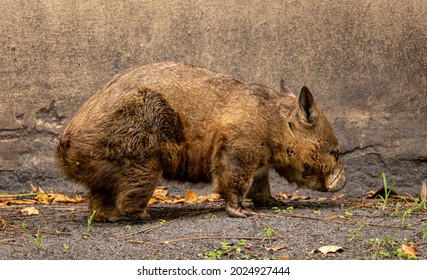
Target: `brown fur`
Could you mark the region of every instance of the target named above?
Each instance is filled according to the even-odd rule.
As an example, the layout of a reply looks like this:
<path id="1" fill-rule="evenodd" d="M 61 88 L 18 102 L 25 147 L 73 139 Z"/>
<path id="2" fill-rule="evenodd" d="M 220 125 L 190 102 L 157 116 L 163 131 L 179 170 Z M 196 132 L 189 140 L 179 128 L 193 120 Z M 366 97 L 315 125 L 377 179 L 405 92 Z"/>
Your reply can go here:
<path id="1" fill-rule="evenodd" d="M 268 177 L 268 168 L 273 168 L 288 181 L 320 191 L 336 191 L 344 186 L 346 179 L 341 162 L 338 158 L 338 143 L 327 120 L 315 104 L 311 93 L 304 86 L 298 100 L 281 82 L 282 94 L 266 87 L 241 81 L 228 76 L 213 73 L 207 70 L 171 62 L 146 65 L 130 69 L 116 76 L 99 90 L 88 100 L 71 121 L 60 140 L 57 156 L 61 167 L 69 178 L 88 187 L 91 203 L 91 209 L 96 211 L 96 220 L 114 221 L 125 218 L 144 218 L 147 214 L 147 204 L 160 178 L 196 182 L 212 182 L 215 188 L 225 199 L 227 212 L 232 216 L 243 217 L 254 213 L 241 204 L 245 197 L 252 198 L 255 206 L 274 205 L 278 203 L 271 195 Z"/>

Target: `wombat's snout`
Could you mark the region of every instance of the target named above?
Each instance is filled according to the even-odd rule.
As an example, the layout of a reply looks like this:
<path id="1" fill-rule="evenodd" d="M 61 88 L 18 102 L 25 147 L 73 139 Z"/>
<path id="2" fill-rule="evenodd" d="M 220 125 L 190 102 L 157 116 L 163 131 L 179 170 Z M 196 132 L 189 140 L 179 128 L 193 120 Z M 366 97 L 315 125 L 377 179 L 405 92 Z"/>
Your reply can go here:
<path id="1" fill-rule="evenodd" d="M 328 192 L 336 192 L 342 189 L 345 185 L 347 181 L 345 170 L 341 167 L 339 168 L 335 168 L 334 172 L 329 176 L 326 182 L 326 188 Z"/>

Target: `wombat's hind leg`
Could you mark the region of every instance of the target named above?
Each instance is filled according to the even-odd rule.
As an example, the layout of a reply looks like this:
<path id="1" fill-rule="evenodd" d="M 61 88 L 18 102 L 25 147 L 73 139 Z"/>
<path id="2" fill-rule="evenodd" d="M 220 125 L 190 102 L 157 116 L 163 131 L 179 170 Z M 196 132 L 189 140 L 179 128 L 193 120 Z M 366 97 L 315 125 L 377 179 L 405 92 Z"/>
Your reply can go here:
<path id="1" fill-rule="evenodd" d="M 144 220 L 149 218 L 147 211 L 147 205 L 158 183 L 161 173 L 157 168 L 139 166 L 141 167 L 127 167 L 129 168 L 124 174 L 119 187 L 120 191 L 117 197 L 116 204 L 122 216 L 132 219 Z"/>
<path id="2" fill-rule="evenodd" d="M 284 204 L 271 196 L 269 180 L 268 173 L 268 169 L 264 168 L 257 171 L 252 184 L 251 188 L 248 193 L 246 197 L 252 199 L 253 203 L 256 207 L 275 206 L 280 206 Z"/>
<path id="3" fill-rule="evenodd" d="M 111 222 L 115 222 L 123 219 L 123 218 L 119 210 L 116 206 L 114 194 L 112 194 L 109 190 L 101 188 L 92 189 L 89 193 L 90 203 L 90 216 L 95 210 L 94 220 L 98 222 L 105 222 L 103 221 Z"/>
<path id="4" fill-rule="evenodd" d="M 139 186 L 135 186 L 134 189 L 130 189 L 127 191 L 119 194 L 118 201 L 118 208 L 123 216 L 129 219 L 146 220 L 150 218 L 149 214 L 147 212 L 147 206 L 150 199 L 154 191 L 155 186 L 145 185 L 141 185 Z"/>

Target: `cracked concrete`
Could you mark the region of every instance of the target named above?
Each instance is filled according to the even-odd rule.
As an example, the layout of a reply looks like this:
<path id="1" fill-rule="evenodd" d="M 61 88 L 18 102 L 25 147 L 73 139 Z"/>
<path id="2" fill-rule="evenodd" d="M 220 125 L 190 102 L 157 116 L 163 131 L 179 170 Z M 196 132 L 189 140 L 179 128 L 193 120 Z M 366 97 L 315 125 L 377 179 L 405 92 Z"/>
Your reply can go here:
<path id="1" fill-rule="evenodd" d="M 279 90 L 279 82 L 282 77 L 296 93 L 304 84 L 309 87 L 331 121 L 342 146 L 341 150 L 348 175 L 348 186 L 342 191 L 357 196 L 371 188 L 381 186 L 380 172 L 385 172 L 390 180 L 397 179 L 397 188 L 416 196 L 422 181 L 427 177 L 427 42 L 426 2 L 421 0 L 406 2 L 381 0 L 341 2 L 331 1 L 255 1 L 243 4 L 239 1 L 216 2 L 194 1 L 185 2 L 164 0 L 147 2 L 85 1 L 49 1 L 25 3 L 6 0 L 0 8 L 3 16 L 0 20 L 0 60 L 2 67 L 0 71 L 0 192 L 26 192 L 31 183 L 56 191 L 83 191 L 81 187 L 66 182 L 57 169 L 53 156 L 58 136 L 75 112 L 92 93 L 116 73 L 130 66 L 157 61 L 170 60 L 189 63 L 263 84 Z"/>

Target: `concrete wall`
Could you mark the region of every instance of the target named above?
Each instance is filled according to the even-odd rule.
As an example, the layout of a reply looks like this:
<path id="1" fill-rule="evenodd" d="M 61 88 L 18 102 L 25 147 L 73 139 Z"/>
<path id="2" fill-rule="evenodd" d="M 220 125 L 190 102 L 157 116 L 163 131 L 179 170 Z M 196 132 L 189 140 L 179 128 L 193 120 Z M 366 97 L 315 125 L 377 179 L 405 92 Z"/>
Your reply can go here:
<path id="1" fill-rule="evenodd" d="M 77 109 L 91 94 L 114 74 L 130 66 L 157 61 L 170 60 L 190 63 L 278 88 L 280 78 L 284 78 L 296 93 L 303 84 L 309 86 L 328 115 L 341 142 L 349 178 L 346 192 L 358 195 L 381 184 L 379 173 L 385 171 L 389 178 L 396 178 L 399 187 L 414 194 L 418 192 L 422 179 L 427 177 L 427 2 L 423 0 L 401 1 L 385 0 L 363 1 L 313 1 L 309 0 L 289 1 L 181 1 L 159 0 L 153 1 L 67 0 L 18 1 L 5 0 L 0 7 L 0 139 L 0 192 L 15 192 L 28 190 L 30 182 L 54 190 L 72 190 L 80 188 L 66 183 L 57 169 L 53 156 L 58 136 Z"/>

